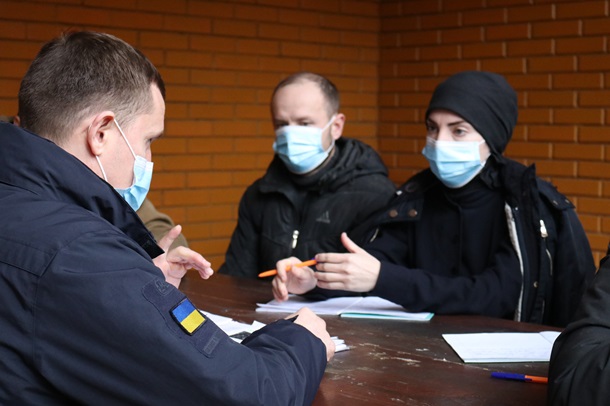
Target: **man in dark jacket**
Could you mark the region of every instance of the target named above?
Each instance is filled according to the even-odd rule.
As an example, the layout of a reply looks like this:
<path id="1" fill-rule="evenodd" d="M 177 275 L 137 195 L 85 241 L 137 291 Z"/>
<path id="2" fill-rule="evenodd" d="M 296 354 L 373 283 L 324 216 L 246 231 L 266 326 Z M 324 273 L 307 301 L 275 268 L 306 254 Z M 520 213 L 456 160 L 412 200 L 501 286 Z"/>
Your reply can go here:
<path id="1" fill-rule="evenodd" d="M 295 268 L 287 275 L 284 266 L 300 261 L 294 257 L 278 263 L 278 276 L 273 283 L 275 297 L 284 301 L 288 292 L 303 293 L 325 297 L 346 293 L 339 290 L 382 296 L 414 312 L 427 311 L 443 314 L 479 314 L 564 327 L 571 320 L 587 283 L 596 271 L 588 240 L 571 203 L 550 184 L 536 177 L 534 166 L 528 168 L 502 156 L 517 120 L 517 95 L 502 76 L 487 72 L 462 72 L 448 78 L 435 89 L 426 113 L 427 139 L 423 153 L 431 165 L 399 188 L 396 196 L 376 220 L 377 226 L 363 250 L 345 235 L 341 238 L 349 254 L 328 253 L 316 255 L 318 273 L 308 268 Z"/>
<path id="2" fill-rule="evenodd" d="M 289 319 L 267 325 L 238 345 L 201 313 L 176 287 L 189 266 L 196 268 L 205 279 L 213 273 L 208 261 L 185 246 L 163 253 L 180 232 L 179 226 L 157 244 L 135 212 L 146 196 L 152 174 L 150 143 L 162 134 L 165 107 L 163 82 L 155 67 L 139 51 L 111 35 L 88 32 L 77 32 L 64 35 L 44 45 L 23 79 L 19 94 L 20 128 L 11 124 L 0 124 L 0 352 L 0 404 L 28 405 L 103 404 L 147 405 L 194 404 L 311 404 L 334 347 L 322 321 L 305 308 Z"/>
<path id="3" fill-rule="evenodd" d="M 322 76 L 307 72 L 301 72 L 288 77 L 279 83 L 273 92 L 271 110 L 276 139 L 273 146 L 276 154 L 265 175 L 248 187 L 240 202 L 238 222 L 227 251 L 225 261 L 218 272 L 239 276 L 254 278 L 261 272 L 274 268 L 277 261 L 290 256 L 309 258 L 320 252 L 336 251 L 342 248 L 339 238 L 341 232 L 351 232 L 372 213 L 385 205 L 395 190 L 395 186 L 387 177 L 387 169 L 376 152 L 369 146 L 357 140 L 341 138 L 346 117 L 339 110 L 339 94 L 334 84 Z M 361 235 L 351 235 L 357 240 Z"/>
<path id="4" fill-rule="evenodd" d="M 568 326 L 556 340 L 553 347 L 549 368 L 548 405 L 557 406 L 572 405 L 603 406 L 608 405 L 610 398 L 610 325 L 610 260 L 610 245 L 606 255 L 601 261 L 601 265 L 590 287 L 584 295 L 580 306 L 575 317 L 575 321 Z"/>

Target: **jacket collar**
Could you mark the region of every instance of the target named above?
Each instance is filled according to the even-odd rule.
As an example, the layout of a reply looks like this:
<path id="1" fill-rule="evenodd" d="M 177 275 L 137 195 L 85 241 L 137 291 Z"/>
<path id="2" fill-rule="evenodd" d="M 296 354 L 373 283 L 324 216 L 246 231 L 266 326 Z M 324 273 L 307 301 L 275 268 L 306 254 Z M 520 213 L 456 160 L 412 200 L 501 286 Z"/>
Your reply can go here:
<path id="1" fill-rule="evenodd" d="M 345 184 L 350 182 L 355 178 L 375 174 L 387 175 L 387 169 L 378 154 L 368 145 L 355 139 L 341 137 L 334 143 L 338 153 L 333 158 L 328 167 L 323 169 L 316 184 L 308 189 L 324 193 L 328 191 L 336 191 Z M 303 189 L 303 187 L 296 185 L 290 173 L 279 157 L 275 155 L 264 176 L 260 179 L 259 190 L 263 193 L 279 192 L 288 195 L 295 189 Z"/>
<path id="2" fill-rule="evenodd" d="M 138 243 L 153 258 L 159 255 L 163 252 L 137 215 L 112 186 L 99 177 L 78 159 L 50 141 L 11 124 L 0 123 L 0 182 L 20 188 L 50 200 L 60 201 L 77 205 L 98 215 L 120 229 Z"/>

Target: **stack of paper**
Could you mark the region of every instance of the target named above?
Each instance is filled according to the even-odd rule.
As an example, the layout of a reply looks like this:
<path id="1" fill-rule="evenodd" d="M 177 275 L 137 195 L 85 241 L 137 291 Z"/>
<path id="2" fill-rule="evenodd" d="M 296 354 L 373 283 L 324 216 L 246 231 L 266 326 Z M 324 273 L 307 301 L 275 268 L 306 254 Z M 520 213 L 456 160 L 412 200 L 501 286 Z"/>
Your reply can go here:
<path id="1" fill-rule="evenodd" d="M 560 333 L 556 331 L 543 331 L 538 333 L 483 333 L 461 334 L 443 334 L 443 337 L 465 363 L 496 363 L 519 362 L 549 362 L 552 348 L 555 340 Z"/>
<path id="2" fill-rule="evenodd" d="M 233 340 L 239 343 L 253 332 L 265 326 L 265 324 L 254 320 L 253 324 L 249 324 L 238 322 L 228 317 L 218 315 L 200 310 L 203 314 L 211 320 Z M 335 344 L 335 352 L 345 351 L 350 348 L 345 343 L 343 340 L 335 336 L 331 338 Z"/>
<path id="3" fill-rule="evenodd" d="M 402 306 L 381 298 L 373 296 L 361 297 L 362 296 L 332 298 L 322 301 L 310 301 L 300 296 L 294 295 L 289 295 L 289 299 L 283 302 L 279 302 L 275 300 L 269 302 L 265 304 L 258 303 L 256 312 L 276 312 L 293 313 L 301 308 L 306 306 L 318 315 L 340 315 L 341 317 L 362 318 L 386 319 L 419 321 L 428 321 L 433 317 L 433 313 L 426 312 L 418 313 L 408 313 Z"/>
<path id="4" fill-rule="evenodd" d="M 215 324 L 235 341 L 240 342 L 251 333 L 265 326 L 265 324 L 254 320 L 253 324 L 249 324 L 238 322 L 228 317 L 223 316 L 201 311 L 204 315 L 214 322 Z"/>
<path id="5" fill-rule="evenodd" d="M 349 348 L 346 344 L 344 340 L 340 339 L 336 336 L 332 336 L 331 338 L 333 341 L 335 345 L 335 352 L 339 352 L 349 350 Z"/>

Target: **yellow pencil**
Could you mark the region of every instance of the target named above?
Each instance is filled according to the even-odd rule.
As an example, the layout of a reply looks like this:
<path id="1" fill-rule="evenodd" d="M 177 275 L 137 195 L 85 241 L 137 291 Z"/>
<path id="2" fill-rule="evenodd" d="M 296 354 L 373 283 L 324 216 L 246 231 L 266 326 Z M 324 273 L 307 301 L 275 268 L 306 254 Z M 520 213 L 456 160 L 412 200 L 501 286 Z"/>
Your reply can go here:
<path id="1" fill-rule="evenodd" d="M 301 263 L 298 263 L 293 265 L 289 265 L 286 267 L 286 271 L 291 271 L 289 270 L 293 267 L 292 266 L 298 267 L 302 267 L 314 265 L 318 262 L 314 259 L 311 260 L 305 261 Z M 257 277 L 261 278 L 278 274 L 276 269 L 272 269 L 261 273 Z"/>

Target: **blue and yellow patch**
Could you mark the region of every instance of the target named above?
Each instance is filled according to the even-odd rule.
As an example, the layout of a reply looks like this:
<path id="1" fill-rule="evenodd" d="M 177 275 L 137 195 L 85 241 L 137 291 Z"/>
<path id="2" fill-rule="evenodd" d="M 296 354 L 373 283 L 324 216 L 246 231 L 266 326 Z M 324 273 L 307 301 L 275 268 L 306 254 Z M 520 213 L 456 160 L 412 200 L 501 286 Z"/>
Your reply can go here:
<path id="1" fill-rule="evenodd" d="M 172 309 L 171 312 L 172 316 L 185 332 L 186 331 L 190 336 L 206 322 L 206 320 L 203 316 L 188 299 L 185 299 Z"/>

